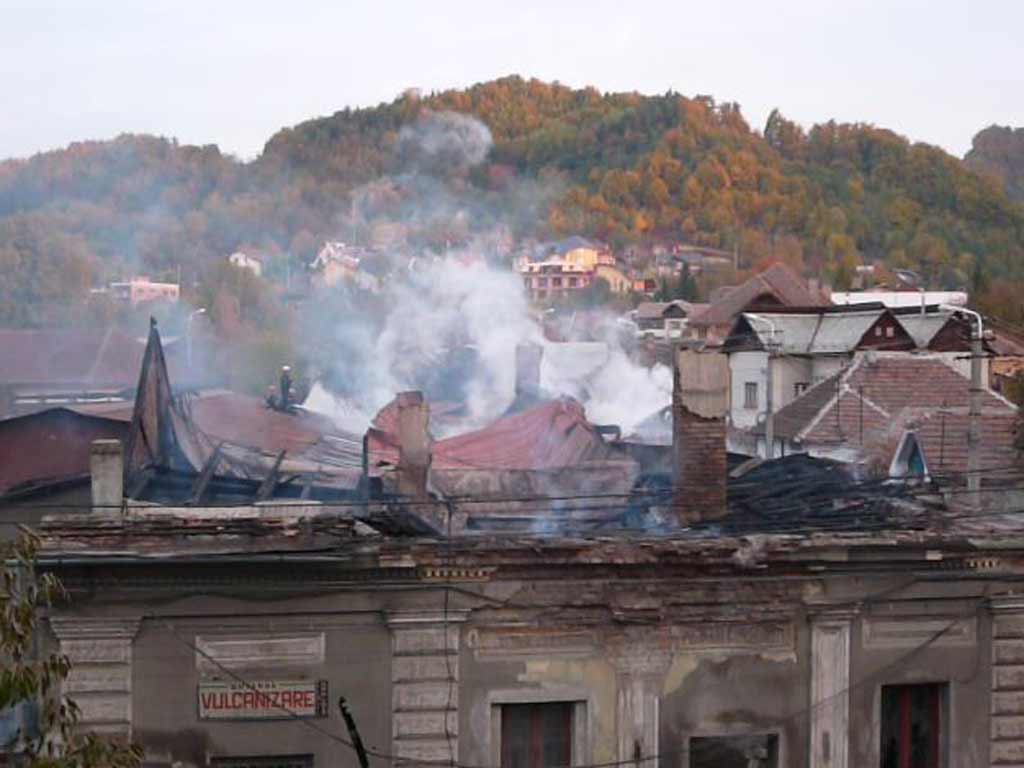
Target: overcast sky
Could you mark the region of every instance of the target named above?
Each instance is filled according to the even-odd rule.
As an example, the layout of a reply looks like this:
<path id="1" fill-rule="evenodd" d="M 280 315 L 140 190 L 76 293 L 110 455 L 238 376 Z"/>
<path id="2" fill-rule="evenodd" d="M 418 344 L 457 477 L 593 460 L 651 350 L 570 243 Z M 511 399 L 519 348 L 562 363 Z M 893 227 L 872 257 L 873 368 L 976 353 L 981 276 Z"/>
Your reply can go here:
<path id="1" fill-rule="evenodd" d="M 121 0 L 95 1 L 0 0 L 0 157 L 23 156 L 83 139 L 109 138 L 124 132 L 145 132 L 176 137 L 183 143 L 213 143 L 244 158 L 254 157 L 276 129 L 344 108 L 388 101 L 410 86 L 428 90 L 462 86 L 512 73 L 605 90 L 674 91 L 739 102 L 750 124 L 759 129 L 773 106 L 805 125 L 830 119 L 871 122 L 963 155 L 976 131 L 992 123 L 1024 126 L 1024 0 L 699 0 L 588 0 L 444 1 L 258 0 Z"/>

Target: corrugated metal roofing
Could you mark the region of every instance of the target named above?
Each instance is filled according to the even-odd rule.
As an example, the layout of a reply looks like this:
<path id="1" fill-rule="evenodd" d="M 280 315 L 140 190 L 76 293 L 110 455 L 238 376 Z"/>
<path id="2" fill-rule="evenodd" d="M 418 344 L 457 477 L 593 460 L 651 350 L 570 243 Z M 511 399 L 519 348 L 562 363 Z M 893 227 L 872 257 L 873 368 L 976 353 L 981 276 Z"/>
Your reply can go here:
<path id="1" fill-rule="evenodd" d="M 542 470 L 575 467 L 587 462 L 612 459 L 612 451 L 585 416 L 583 406 L 571 398 L 559 398 L 502 418 L 484 428 L 434 442 L 432 449 L 432 469 L 465 469 Z M 393 432 L 377 429 L 370 433 L 370 450 L 371 464 L 398 463 L 398 448 Z"/>
<path id="2" fill-rule="evenodd" d="M 84 384 L 95 386 L 133 386 L 136 382 L 145 347 L 144 343 L 115 328 L 103 330 L 78 330 L 74 329 L 42 330 L 0 329 L 0 383 L 53 385 Z"/>
<path id="3" fill-rule="evenodd" d="M 948 312 L 932 312 L 923 315 L 919 313 L 911 314 L 902 314 L 898 316 L 898 320 L 911 336 L 919 349 L 927 349 L 932 339 L 946 324 L 953 315 Z"/>

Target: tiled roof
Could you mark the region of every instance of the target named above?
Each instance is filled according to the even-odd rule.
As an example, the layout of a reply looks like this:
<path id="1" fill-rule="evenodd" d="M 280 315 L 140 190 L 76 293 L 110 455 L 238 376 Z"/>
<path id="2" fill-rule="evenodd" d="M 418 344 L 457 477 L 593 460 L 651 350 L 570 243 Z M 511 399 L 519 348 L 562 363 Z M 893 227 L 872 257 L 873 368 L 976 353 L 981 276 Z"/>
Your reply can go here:
<path id="1" fill-rule="evenodd" d="M 941 356 L 870 352 L 859 353 L 850 367 L 817 385 L 775 414 L 775 435 L 810 445 L 846 446 L 862 451 L 873 446 L 883 446 L 897 439 L 905 429 L 915 429 L 923 446 L 932 471 L 964 472 L 967 468 L 966 445 L 970 382 Z M 982 467 L 1006 466 L 1016 459 L 1013 437 L 1018 414 L 1016 407 L 1001 397 L 987 390 L 983 393 L 982 414 Z M 764 433 L 762 424 L 756 432 Z"/>
<path id="2" fill-rule="evenodd" d="M 806 282 L 788 267 L 781 263 L 776 263 L 763 272 L 754 276 L 710 304 L 706 310 L 690 318 L 690 324 L 702 326 L 716 326 L 729 324 L 738 314 L 764 296 L 770 296 L 783 305 L 798 306 L 824 306 L 828 304 L 822 295 L 815 294 L 808 288 Z"/>

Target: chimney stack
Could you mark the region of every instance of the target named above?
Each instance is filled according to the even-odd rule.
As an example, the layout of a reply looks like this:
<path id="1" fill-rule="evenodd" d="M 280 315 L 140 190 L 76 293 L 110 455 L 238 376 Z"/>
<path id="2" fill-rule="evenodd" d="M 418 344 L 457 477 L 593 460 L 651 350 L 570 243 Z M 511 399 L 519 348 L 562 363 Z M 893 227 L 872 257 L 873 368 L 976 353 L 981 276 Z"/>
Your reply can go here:
<path id="1" fill-rule="evenodd" d="M 532 342 L 524 342 L 516 346 L 515 367 L 516 376 L 515 385 L 515 399 L 519 401 L 524 399 L 529 400 L 537 400 L 540 395 L 540 386 L 541 364 L 543 353 L 543 346 Z"/>
<path id="2" fill-rule="evenodd" d="M 696 522 L 721 519 L 727 512 L 726 416 L 728 409 L 729 387 L 729 370 L 726 356 L 718 352 L 677 349 L 674 356 L 673 419 L 674 485 L 674 505 L 681 527 Z"/>
<path id="3" fill-rule="evenodd" d="M 431 438 L 428 431 L 429 419 L 429 406 L 420 391 L 400 392 L 397 397 L 398 415 L 397 438 L 399 446 L 398 479 L 398 491 L 400 495 L 421 499 L 428 499 L 427 482 L 431 459 Z"/>
<path id="4" fill-rule="evenodd" d="M 94 508 L 120 508 L 123 502 L 123 478 L 124 464 L 122 443 L 116 439 L 99 439 L 92 441 L 90 449 L 90 467 L 92 504 Z"/>

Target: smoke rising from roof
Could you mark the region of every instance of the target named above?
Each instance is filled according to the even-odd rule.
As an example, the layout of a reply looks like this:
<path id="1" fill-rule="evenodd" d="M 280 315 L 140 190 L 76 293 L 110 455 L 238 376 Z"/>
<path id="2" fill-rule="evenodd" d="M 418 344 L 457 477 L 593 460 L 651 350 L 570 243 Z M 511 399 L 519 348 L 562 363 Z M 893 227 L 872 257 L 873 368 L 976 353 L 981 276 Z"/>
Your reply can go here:
<path id="1" fill-rule="evenodd" d="M 672 385 L 667 369 L 649 371 L 631 362 L 615 334 L 609 333 L 602 343 L 572 347 L 546 342 L 530 307 L 519 275 L 509 268 L 516 217 L 546 208 L 547 192 L 534 182 L 504 181 L 500 193 L 478 187 L 467 178 L 487 159 L 492 135 L 482 123 L 464 114 L 427 112 L 398 136 L 399 173 L 370 182 L 354 193 L 350 228 L 367 233 L 384 232 L 392 241 L 380 248 L 379 258 L 388 264 L 377 295 L 344 286 L 333 287 L 306 317 L 304 339 L 320 373 L 306 406 L 329 414 L 344 428 L 356 432 L 366 429 L 375 413 L 400 391 L 420 388 L 432 402 L 447 401 L 464 405 L 462 427 L 479 426 L 500 416 L 515 399 L 515 350 L 520 342 L 540 343 L 546 347 L 541 380 L 548 395 L 572 395 L 586 404 L 592 421 L 620 424 L 625 429 L 668 401 Z"/>

